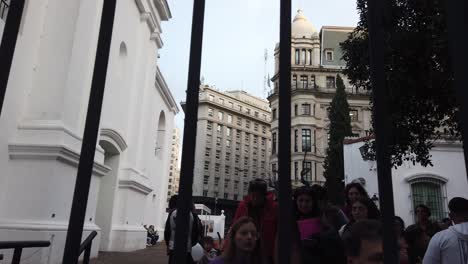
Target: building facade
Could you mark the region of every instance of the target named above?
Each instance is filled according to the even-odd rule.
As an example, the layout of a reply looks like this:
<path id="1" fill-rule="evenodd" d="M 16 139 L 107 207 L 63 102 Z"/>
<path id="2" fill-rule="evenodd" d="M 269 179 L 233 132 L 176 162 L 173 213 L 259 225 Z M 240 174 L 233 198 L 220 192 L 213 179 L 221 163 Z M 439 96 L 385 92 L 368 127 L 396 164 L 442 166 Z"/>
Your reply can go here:
<path id="1" fill-rule="evenodd" d="M 319 33 L 303 14 L 300 9 L 292 22 L 291 92 L 291 97 L 291 175 L 293 188 L 302 185 L 301 179 L 314 183 L 323 184 L 325 180 L 323 176 L 324 169 L 323 165 L 326 154 L 329 130 L 328 109 L 336 91 L 335 83 L 338 73 L 342 78 L 346 87 L 348 102 L 350 106 L 351 123 L 354 136 L 364 136 L 370 128 L 371 120 L 371 113 L 369 107 L 369 94 L 365 91 L 360 91 L 350 85 L 346 77 L 341 73 L 346 63 L 341 59 L 342 51 L 339 44 L 346 39 L 353 28 L 324 26 Z M 279 74 L 279 46 L 277 45 L 275 51 L 275 74 L 272 79 L 274 86 L 268 97 L 272 111 L 271 129 L 272 133 L 272 153 L 270 161 L 272 171 L 276 172 L 277 168 L 278 124 L 278 110 Z"/>
<path id="2" fill-rule="evenodd" d="M 180 178 L 180 164 L 179 160 L 180 152 L 180 131 L 178 128 L 174 128 L 172 136 L 171 153 L 168 184 L 168 191 L 167 193 L 168 201 L 171 196 L 178 193 L 179 184 Z"/>
<path id="3" fill-rule="evenodd" d="M 64 1 L 60 0 L 36 1 L 26 0 L 0 122 L 0 164 L 2 171 L 0 178 L 0 236 L 2 240 L 50 240 L 52 245 L 31 255 L 29 263 L 61 263 L 74 189 L 96 53 L 103 0 Z M 158 50 L 162 48 L 161 23 L 172 17 L 166 0 L 117 1 L 98 143 L 87 206 L 83 238 L 95 229 L 99 234 L 93 242 L 92 256 L 96 256 L 98 251 L 127 251 L 146 248 L 146 231 L 141 225 L 150 223 L 161 230 L 164 224 L 169 166 L 171 133 L 178 108 L 157 64 Z M 11 251 L 2 251 L 7 262 L 11 256 Z M 28 256 L 38 249 L 23 251 L 23 256 Z M 0 32 L 4 31 L 3 17 L 0 21 Z"/>
<path id="4" fill-rule="evenodd" d="M 436 221 L 440 221 L 443 218 L 448 217 L 448 202 L 455 197 L 461 197 L 468 198 L 468 182 L 466 174 L 462 144 L 460 142 L 444 141 L 437 141 L 430 153 L 431 159 L 433 166 L 424 167 L 418 164 L 413 164 L 410 162 L 405 162 L 397 168 L 392 168 L 392 179 L 395 213 L 403 219 L 407 225 L 415 223 L 415 207 L 420 204 L 426 204 L 431 210 L 431 218 Z M 364 160 L 361 154 L 360 148 L 364 145 L 365 138 L 361 139 L 349 139 L 344 141 L 344 157 L 345 183 L 349 183 L 355 181 L 359 181 L 366 189 L 370 196 L 379 196 L 378 187 L 377 167 L 376 161 Z"/>
<path id="5" fill-rule="evenodd" d="M 232 91 L 222 92 L 203 84 L 200 89 L 197 130 L 196 155 L 194 174 L 193 195 L 197 196 L 217 198 L 221 199 L 239 201 L 246 195 L 249 181 L 255 178 L 268 178 L 269 176 L 270 135 L 270 113 L 268 102 L 248 94 L 243 91 Z"/>

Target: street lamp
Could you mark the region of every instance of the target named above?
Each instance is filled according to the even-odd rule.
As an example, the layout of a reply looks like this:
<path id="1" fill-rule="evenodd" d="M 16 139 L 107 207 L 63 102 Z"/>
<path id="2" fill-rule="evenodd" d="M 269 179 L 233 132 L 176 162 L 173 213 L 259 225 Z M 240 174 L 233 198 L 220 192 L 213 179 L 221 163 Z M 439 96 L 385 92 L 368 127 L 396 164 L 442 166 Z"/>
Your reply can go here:
<path id="1" fill-rule="evenodd" d="M 214 211 L 214 215 L 216 215 L 217 207 L 218 197 L 215 197 L 215 204 Z"/>

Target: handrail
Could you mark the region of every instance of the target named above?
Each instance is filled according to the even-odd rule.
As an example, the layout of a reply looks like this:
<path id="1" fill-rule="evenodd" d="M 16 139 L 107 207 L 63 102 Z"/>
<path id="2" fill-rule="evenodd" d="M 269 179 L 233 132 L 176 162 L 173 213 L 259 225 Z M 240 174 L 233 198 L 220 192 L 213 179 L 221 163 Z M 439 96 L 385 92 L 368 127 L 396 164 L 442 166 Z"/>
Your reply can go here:
<path id="1" fill-rule="evenodd" d="M 0 249 L 22 248 L 44 247 L 47 247 L 51 245 L 50 241 L 0 241 Z"/>
<path id="2" fill-rule="evenodd" d="M 6 14 L 9 8 L 9 4 L 5 1 L 7 0 L 0 0 L 0 19 L 6 19 L 5 13 Z"/>
<path id="3" fill-rule="evenodd" d="M 2 241 L 4 242 L 0 242 L 0 249 L 14 249 L 13 257 L 12 260 L 11 264 L 19 264 L 21 259 L 22 251 L 25 247 L 26 248 L 49 247 L 51 243 L 49 242 L 51 241 Z M 0 255 L 0 260 L 3 259 L 3 255 Z"/>
<path id="4" fill-rule="evenodd" d="M 98 233 L 96 231 L 92 231 L 85 240 L 84 240 L 80 246 L 80 254 L 85 250 L 88 245 L 92 243 L 92 240 L 96 237 Z"/>
<path id="5" fill-rule="evenodd" d="M 92 242 L 95 237 L 96 237 L 98 233 L 96 231 L 92 231 L 88 236 L 81 244 L 79 250 L 79 255 L 84 252 L 83 261 L 82 263 L 85 264 L 89 264 L 91 251 L 92 246 Z"/>

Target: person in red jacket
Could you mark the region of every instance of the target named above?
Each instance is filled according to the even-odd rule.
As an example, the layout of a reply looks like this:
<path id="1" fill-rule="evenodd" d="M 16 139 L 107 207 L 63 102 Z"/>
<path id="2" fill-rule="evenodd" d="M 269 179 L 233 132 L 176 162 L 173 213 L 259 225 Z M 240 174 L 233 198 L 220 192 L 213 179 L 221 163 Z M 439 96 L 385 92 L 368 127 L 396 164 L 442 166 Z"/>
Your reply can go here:
<path id="1" fill-rule="evenodd" d="M 249 182 L 248 195 L 240 203 L 236 211 L 233 221 L 234 224 L 238 218 L 245 216 L 251 217 L 254 221 L 259 231 L 260 238 L 263 244 L 264 255 L 272 262 L 274 254 L 275 239 L 277 230 L 277 222 L 278 208 L 277 204 L 274 200 L 274 194 L 267 191 L 267 182 L 262 179 L 256 179 Z"/>

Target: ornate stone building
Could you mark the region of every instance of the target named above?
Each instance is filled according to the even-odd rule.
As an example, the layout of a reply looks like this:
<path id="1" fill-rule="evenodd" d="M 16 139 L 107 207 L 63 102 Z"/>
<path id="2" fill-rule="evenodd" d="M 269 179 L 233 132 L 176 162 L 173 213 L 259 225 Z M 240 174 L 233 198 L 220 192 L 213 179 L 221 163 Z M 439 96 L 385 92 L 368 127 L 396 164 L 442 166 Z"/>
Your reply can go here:
<path id="1" fill-rule="evenodd" d="M 365 91 L 360 91 L 351 86 L 346 77 L 341 73 L 346 63 L 341 59 L 342 55 L 340 44 L 354 28 L 346 27 L 324 26 L 319 33 L 299 9 L 292 23 L 292 55 L 291 60 L 292 68 L 291 72 L 292 104 L 291 115 L 292 119 L 291 130 L 292 153 L 291 158 L 291 176 L 293 180 L 293 187 L 301 186 L 301 173 L 308 182 L 323 184 L 324 180 L 323 175 L 323 164 L 328 143 L 328 134 L 329 122 L 327 114 L 327 110 L 336 90 L 335 84 L 338 73 L 343 78 L 351 111 L 350 111 L 353 133 L 357 136 L 364 136 L 370 128 L 371 114 L 369 110 L 369 94 Z M 268 97 L 272 111 L 271 129 L 272 133 L 272 155 L 270 159 L 271 169 L 274 173 L 277 169 L 278 119 L 278 91 L 282 88 L 278 86 L 279 52 L 278 44 L 275 50 L 275 74 L 272 79 L 274 86 Z"/>

